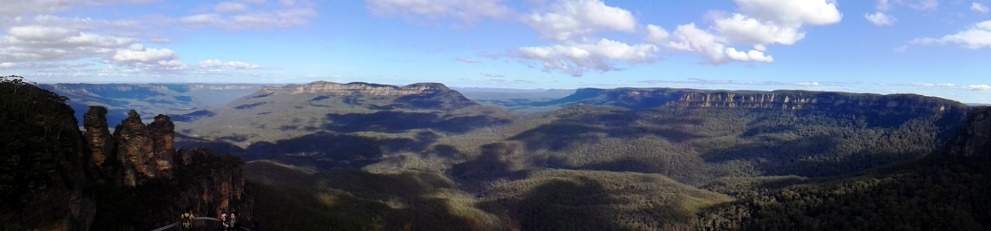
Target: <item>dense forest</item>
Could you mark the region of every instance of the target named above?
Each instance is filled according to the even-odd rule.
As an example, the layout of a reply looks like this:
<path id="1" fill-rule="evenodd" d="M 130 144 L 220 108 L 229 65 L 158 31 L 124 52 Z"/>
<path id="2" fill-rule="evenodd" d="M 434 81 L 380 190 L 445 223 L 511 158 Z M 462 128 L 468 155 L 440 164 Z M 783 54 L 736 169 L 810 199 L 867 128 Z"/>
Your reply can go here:
<path id="1" fill-rule="evenodd" d="M 534 103 L 545 111 L 517 112 L 476 104 L 443 86 L 433 85 L 388 86 L 361 83 L 346 85 L 326 83 L 262 89 L 198 121 L 172 121 L 162 114 L 146 125 L 137 111 L 129 114 L 111 134 L 106 118 L 107 108 L 91 107 L 85 114 L 82 132 L 67 98 L 7 76 L 0 91 L 3 149 L 0 217 L 5 229 L 85 230 L 89 227 L 135 231 L 169 224 L 180 211 L 192 210 L 205 214 L 236 208 L 259 230 L 495 230 L 987 230 L 991 218 L 988 171 L 991 109 L 968 107 L 952 101 L 922 96 L 800 92 L 733 92 L 674 89 L 581 90 L 565 98 Z M 299 112 L 288 117 L 257 115 L 284 109 Z M 225 121 L 226 125 L 197 127 L 211 121 Z M 379 96 L 363 95 L 366 88 L 378 89 Z M 243 126 L 235 132 L 222 130 L 223 126 Z M 261 134 L 274 128 L 279 134 Z M 284 123 L 297 127 L 275 126 Z"/>

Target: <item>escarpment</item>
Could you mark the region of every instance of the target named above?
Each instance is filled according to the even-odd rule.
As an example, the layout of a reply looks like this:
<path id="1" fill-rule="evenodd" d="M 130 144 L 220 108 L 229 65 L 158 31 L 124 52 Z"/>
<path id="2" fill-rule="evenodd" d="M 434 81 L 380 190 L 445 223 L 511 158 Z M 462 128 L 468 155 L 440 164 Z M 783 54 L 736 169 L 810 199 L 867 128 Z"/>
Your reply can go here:
<path id="1" fill-rule="evenodd" d="M 307 84 L 265 88 L 237 102 L 237 109 L 251 109 L 271 103 L 283 103 L 297 99 L 306 99 L 310 105 L 318 107 L 326 107 L 336 105 L 345 105 L 365 107 L 376 110 L 396 108 L 419 109 L 431 109 L 450 110 L 479 105 L 460 93 L 438 83 L 419 83 L 402 86 L 383 85 L 357 82 L 344 84 L 321 81 Z"/>
<path id="2" fill-rule="evenodd" d="M 641 108 L 668 106 L 687 108 L 733 108 L 756 109 L 773 109 L 797 111 L 806 110 L 848 110 L 852 109 L 863 110 L 897 110 L 913 112 L 950 113 L 961 113 L 967 110 L 965 105 L 954 101 L 921 95 L 901 94 L 888 95 L 826 92 L 794 91 L 742 91 L 648 88 L 621 88 L 617 89 L 579 89 L 572 95 L 554 103 L 577 103 L 600 104 Z"/>
<path id="3" fill-rule="evenodd" d="M 968 116 L 968 125 L 962 131 L 950 148 L 949 152 L 959 156 L 991 159 L 991 107 L 977 108 L 971 111 Z"/>
<path id="4" fill-rule="evenodd" d="M 0 82 L 0 119 L 4 126 L 0 126 L 0 183 L 0 230 L 149 230 L 175 222 L 181 212 L 193 212 L 199 216 L 213 216 L 221 211 L 238 210 L 243 220 L 250 220 L 251 201 L 245 192 L 240 158 L 214 155 L 208 150 L 176 150 L 174 143 L 174 125 L 167 116 L 159 116 L 149 125 L 144 124 L 137 113 L 132 111 L 112 134 L 109 130 L 106 118 L 107 109 L 101 107 L 91 107 L 84 117 L 83 133 L 77 126 L 73 111 L 65 102 L 64 98 L 30 84 L 4 78 Z"/>

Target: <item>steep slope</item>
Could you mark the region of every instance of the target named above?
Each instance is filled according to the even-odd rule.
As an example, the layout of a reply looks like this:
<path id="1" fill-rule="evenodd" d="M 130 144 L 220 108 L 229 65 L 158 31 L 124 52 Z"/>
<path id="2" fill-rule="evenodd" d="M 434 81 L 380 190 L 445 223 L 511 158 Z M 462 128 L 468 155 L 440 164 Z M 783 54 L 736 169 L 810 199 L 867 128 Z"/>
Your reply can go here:
<path id="1" fill-rule="evenodd" d="M 569 105 L 540 118 L 546 122 L 512 136 L 507 140 L 523 143 L 531 162 L 543 167 L 660 173 L 681 181 L 697 185 L 719 177 L 745 177 L 787 175 L 814 177 L 843 175 L 923 157 L 944 145 L 956 133 L 966 114 L 967 106 L 949 100 L 915 95 L 886 95 L 793 91 L 719 91 L 680 89 L 581 89 L 571 96 L 549 103 Z"/>
<path id="2" fill-rule="evenodd" d="M 85 149 L 82 136 L 78 131 L 72 109 L 65 104 L 66 99 L 44 90 L 22 82 L 17 77 L 0 77 L 0 145 L 0 200 L 0 229 L 13 230 L 41 229 L 48 230 L 84 230 L 91 221 L 93 213 L 93 200 L 83 195 L 87 182 L 83 166 Z"/>
<path id="3" fill-rule="evenodd" d="M 979 108 L 970 113 L 967 127 L 944 151 L 919 161 L 850 178 L 804 184 L 771 191 L 767 193 L 748 196 L 736 202 L 712 208 L 700 213 L 699 226 L 701 230 L 986 230 L 991 228 L 991 200 L 987 193 L 991 190 L 991 171 L 986 167 L 991 161 L 991 140 L 987 139 L 991 131 L 991 108 Z"/>
<path id="4" fill-rule="evenodd" d="M 204 216 L 211 216 L 223 209 L 241 208 L 245 219 L 251 219 L 251 202 L 244 192 L 239 159 L 232 157 L 217 157 L 204 150 L 174 150 L 172 123 L 167 116 L 160 115 L 149 125 L 144 125 L 137 113 L 133 112 L 111 135 L 107 125 L 105 108 L 93 107 L 85 116 L 85 135 L 79 131 L 71 108 L 65 104 L 66 99 L 46 90 L 22 82 L 16 77 L 1 77 L 0 82 L 0 122 L 0 137 L 3 147 L 0 156 L 0 201 L 0 230 L 147 230 L 174 222 L 180 212 L 191 211 Z"/>

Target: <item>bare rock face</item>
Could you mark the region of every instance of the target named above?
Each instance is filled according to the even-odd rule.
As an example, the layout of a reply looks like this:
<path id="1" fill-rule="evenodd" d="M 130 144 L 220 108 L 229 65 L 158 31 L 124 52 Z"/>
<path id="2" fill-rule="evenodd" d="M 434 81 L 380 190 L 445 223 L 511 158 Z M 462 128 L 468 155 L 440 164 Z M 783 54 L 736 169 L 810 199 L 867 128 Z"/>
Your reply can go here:
<path id="1" fill-rule="evenodd" d="M 955 154 L 967 157 L 976 157 L 991 158 L 991 133 L 991 107 L 975 108 L 969 112 L 967 124 L 962 130 L 954 145 L 950 147 L 950 151 Z"/>
<path id="2" fill-rule="evenodd" d="M 90 151 L 89 161 L 88 165 L 101 177 L 108 177 L 113 170 L 113 163 L 116 161 L 114 149 L 114 141 L 108 128 L 106 117 L 107 109 L 100 106 L 91 106 L 84 117 L 84 125 L 85 131 L 84 138 Z"/>
<path id="3" fill-rule="evenodd" d="M 150 157 L 154 164 L 148 167 L 155 168 L 155 171 L 165 176 L 170 175 L 174 166 L 173 167 L 173 162 L 176 151 L 174 144 L 174 124 L 168 116 L 162 115 L 158 115 L 148 127 L 151 137 L 153 145 L 153 151 Z"/>
<path id="4" fill-rule="evenodd" d="M 146 157 L 154 151 L 152 139 L 149 130 L 142 122 L 138 113 L 133 110 L 129 112 L 128 117 L 118 125 L 113 136 L 117 144 L 116 153 L 121 166 L 122 180 L 123 185 L 134 187 L 144 179 L 156 177 L 155 169 L 146 167 L 155 162 L 150 158 Z"/>

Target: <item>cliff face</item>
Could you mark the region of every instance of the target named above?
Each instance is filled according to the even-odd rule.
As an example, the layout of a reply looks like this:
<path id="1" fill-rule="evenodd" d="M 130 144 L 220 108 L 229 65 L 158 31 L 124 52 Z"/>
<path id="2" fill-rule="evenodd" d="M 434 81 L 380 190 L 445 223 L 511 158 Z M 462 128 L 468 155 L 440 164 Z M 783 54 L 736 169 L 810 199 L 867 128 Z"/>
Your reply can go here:
<path id="1" fill-rule="evenodd" d="M 980 108 L 976 108 L 969 113 L 968 118 L 968 123 L 950 149 L 950 152 L 957 155 L 968 157 L 976 157 L 991 158 L 991 107 L 984 107 Z"/>
<path id="2" fill-rule="evenodd" d="M 175 158 L 175 149 L 174 140 L 175 135 L 174 130 L 175 126 L 169 117 L 164 115 L 158 115 L 148 127 L 152 142 L 152 147 L 153 151 L 151 157 L 154 162 L 152 166 L 158 174 L 167 176 L 171 175 L 173 167 L 173 162 Z"/>
<path id="3" fill-rule="evenodd" d="M 238 208 L 246 215 L 250 214 L 250 200 L 246 200 L 240 167 L 241 161 L 234 157 L 218 157 L 204 150 L 183 151 L 186 155 L 175 155 L 173 126 L 168 117 L 160 116 L 149 126 L 143 125 L 137 113 L 131 113 L 111 136 L 107 127 L 106 108 L 92 107 L 84 118 L 85 136 L 79 129 L 71 108 L 65 103 L 66 99 L 26 83 L 5 78 L 0 78 L 0 134 L 0 204 L 0 230 L 144 230 L 174 222 L 182 211 L 194 211 L 201 216 L 213 216 L 222 210 Z M 183 160 L 181 167 L 175 167 L 173 163 Z"/>
<path id="4" fill-rule="evenodd" d="M 123 185 L 134 187 L 141 182 L 147 179 L 156 177 L 155 168 L 150 167 L 154 162 L 148 154 L 153 153 L 152 141 L 148 129 L 142 122 L 139 114 L 134 111 L 130 111 L 128 117 L 119 124 L 115 130 L 113 136 L 117 145 L 117 151 L 116 155 L 120 162 Z"/>
<path id="5" fill-rule="evenodd" d="M 403 86 L 397 86 L 363 83 L 353 83 L 343 84 L 322 81 L 299 85 L 291 85 L 280 87 L 265 88 L 247 98 L 249 102 L 239 102 L 240 105 L 258 106 L 269 102 L 271 98 L 296 98 L 303 97 L 311 103 L 318 106 L 330 105 L 334 102 L 355 106 L 361 105 L 370 107 L 374 109 L 383 109 L 399 107 L 423 109 L 454 109 L 477 105 L 477 104 L 456 91 L 450 89 L 440 83 L 419 83 Z"/>
<path id="6" fill-rule="evenodd" d="M 91 217 L 92 201 L 84 196 L 86 181 L 83 158 L 85 150 L 82 137 L 78 130 L 72 111 L 65 103 L 65 99 L 57 96 L 49 92 L 21 82 L 17 79 L 10 80 L 5 77 L 0 77 L 0 147 L 0 230 L 68 230 L 86 227 Z"/>
<path id="7" fill-rule="evenodd" d="M 950 111 L 961 112 L 966 110 L 966 106 L 955 101 L 917 95 L 888 95 L 798 91 L 733 91 L 655 88 L 621 88 L 619 89 L 580 89 L 574 94 L 559 101 L 559 103 L 590 103 L 643 108 L 666 106 L 675 106 L 685 108 L 735 108 L 758 109 L 775 109 L 796 111 L 806 109 L 839 109 L 868 108 L 882 110 L 904 110 L 922 112 L 945 112 Z"/>
<path id="8" fill-rule="evenodd" d="M 330 82 L 320 81 L 302 85 L 291 85 L 283 87 L 267 88 L 261 91 L 264 92 L 283 94 L 317 94 L 333 96 L 344 96 L 358 94 L 369 96 L 391 96 L 396 97 L 427 94 L 432 92 L 451 91 L 447 87 L 441 84 L 431 83 L 422 83 L 403 86 L 397 86 L 374 84 L 356 82 L 356 83 L 341 84 Z"/>
<path id="9" fill-rule="evenodd" d="M 115 150 L 115 144 L 108 127 L 106 115 L 108 109 L 101 107 L 95 106 L 90 108 L 84 117 L 85 141 L 90 152 L 89 160 L 89 165 L 93 170 L 97 177 L 102 178 L 107 178 L 116 172 L 115 164 L 117 161 Z"/>

